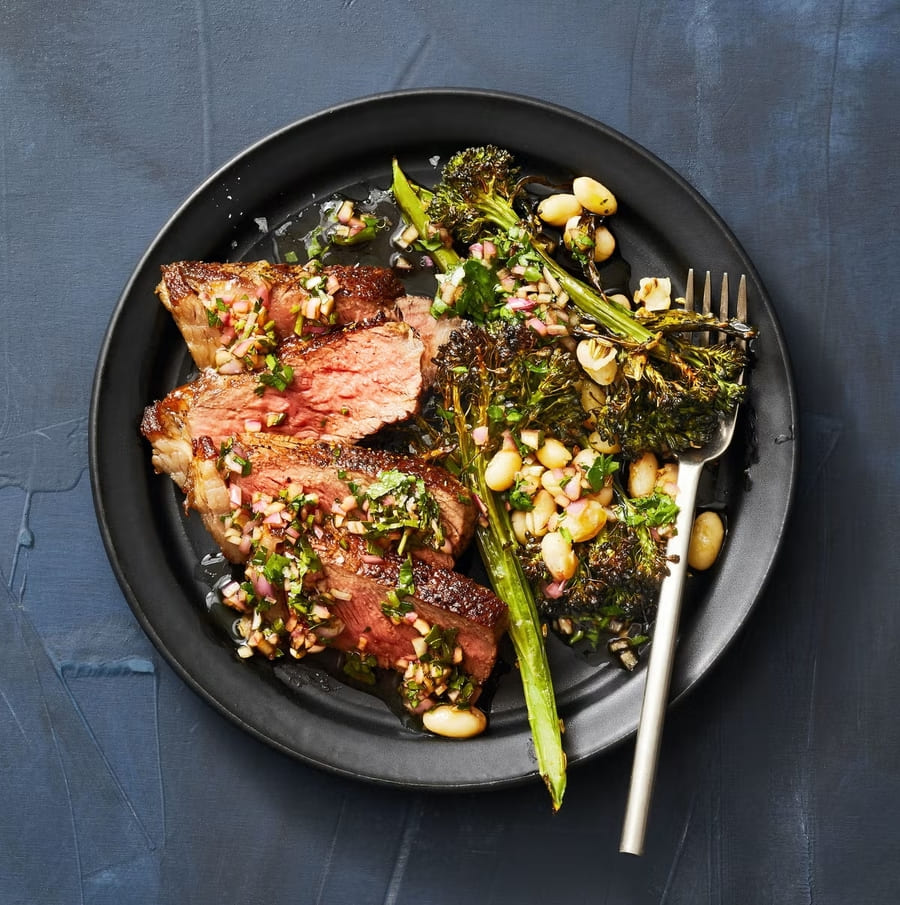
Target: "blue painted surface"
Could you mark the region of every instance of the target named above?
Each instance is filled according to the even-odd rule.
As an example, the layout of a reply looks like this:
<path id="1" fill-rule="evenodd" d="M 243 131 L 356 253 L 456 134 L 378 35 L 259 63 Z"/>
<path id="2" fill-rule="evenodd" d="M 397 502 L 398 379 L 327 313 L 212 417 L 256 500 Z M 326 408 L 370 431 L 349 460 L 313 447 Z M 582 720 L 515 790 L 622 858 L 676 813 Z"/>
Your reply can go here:
<path id="1" fill-rule="evenodd" d="M 900 7 L 893 2 L 566 3 L 545 16 L 512 2 L 444 6 L 421 2 L 262 3 L 92 4 L 6 0 L 0 9 L 0 480 L 0 578 L 0 899 L 0 903 L 404 903 L 589 901 L 627 903 L 887 903 L 900 890 L 900 754 L 898 624 L 898 327 L 897 148 L 900 143 Z M 212 169 L 274 129 L 343 100 L 392 89 L 450 85 L 518 92 L 568 106 L 623 131 L 685 175 L 724 217 L 752 257 L 778 308 L 796 370 L 804 441 L 798 505 L 774 579 L 744 632 L 707 681 L 673 712 L 667 727 L 648 852 L 640 861 L 616 854 L 631 750 L 615 751 L 572 773 L 565 809 L 551 818 L 542 788 L 443 797 L 375 789 L 310 770 L 267 749 L 219 717 L 180 682 L 135 624 L 108 566 L 95 524 L 87 477 L 86 414 L 95 358 L 115 300 L 142 252 L 177 205 Z"/>

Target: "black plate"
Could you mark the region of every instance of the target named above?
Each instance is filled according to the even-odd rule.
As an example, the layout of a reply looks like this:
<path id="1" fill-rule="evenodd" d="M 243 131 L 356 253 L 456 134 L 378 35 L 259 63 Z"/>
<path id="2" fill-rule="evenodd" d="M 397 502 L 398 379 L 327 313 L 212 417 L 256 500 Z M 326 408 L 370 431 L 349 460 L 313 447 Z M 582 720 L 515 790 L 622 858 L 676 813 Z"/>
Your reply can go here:
<path id="1" fill-rule="evenodd" d="M 129 603 L 149 637 L 187 683 L 235 723 L 284 752 L 337 773 L 408 787 L 459 789 L 506 785 L 537 775 L 520 687 L 513 675 L 501 680 L 492 702 L 488 733 L 463 743 L 428 736 L 403 727 L 382 701 L 303 666 L 286 676 L 264 662 L 243 662 L 207 610 L 200 559 L 212 545 L 195 518 L 184 519 L 173 482 L 152 472 L 148 447 L 137 431 L 143 407 L 183 380 L 190 369 L 186 350 L 168 314 L 153 295 L 161 264 L 181 259 L 232 260 L 273 255 L 292 234 L 280 229 L 311 203 L 352 185 L 389 185 L 389 166 L 394 153 L 415 177 L 435 178 L 434 159 L 473 144 L 494 143 L 511 149 L 527 169 L 558 175 L 594 174 L 613 190 L 621 205 L 612 227 L 635 276 L 671 275 L 679 291 L 688 266 L 748 276 L 751 319 L 762 332 L 752 386 L 755 432 L 744 446 L 738 445 L 716 493 L 728 503 L 728 545 L 713 575 L 696 584 L 686 612 L 673 689 L 680 696 L 706 672 L 740 629 L 764 586 L 784 531 L 795 477 L 795 403 L 787 355 L 772 307 L 754 268 L 727 227 L 695 190 L 657 158 L 615 131 L 578 114 L 534 100 L 491 93 L 445 90 L 382 95 L 343 105 L 291 125 L 245 151 L 199 187 L 159 234 L 131 277 L 113 315 L 99 359 L 92 398 L 90 459 L 96 510 L 109 557 Z M 592 665 L 553 640 L 549 647 L 570 764 L 578 763 L 628 736 L 637 727 L 643 683 L 640 670 L 631 676 L 609 664 Z"/>

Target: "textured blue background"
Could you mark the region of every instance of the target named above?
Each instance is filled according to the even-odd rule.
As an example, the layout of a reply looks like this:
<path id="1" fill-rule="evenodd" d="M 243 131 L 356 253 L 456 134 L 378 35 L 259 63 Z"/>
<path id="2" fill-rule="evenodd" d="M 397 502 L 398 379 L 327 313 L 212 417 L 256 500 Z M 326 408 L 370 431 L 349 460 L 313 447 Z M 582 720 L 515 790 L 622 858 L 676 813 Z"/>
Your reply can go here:
<path id="1" fill-rule="evenodd" d="M 745 2 L 493 4 L 358 0 L 310 3 L 197 0 L 181 4 L 4 0 L 0 10 L 0 501 L 0 892 L 1 903 L 403 903 L 591 901 L 617 903 L 887 903 L 900 890 L 900 753 L 898 625 L 898 326 L 897 149 L 900 136 L 900 6 L 895 2 Z M 801 408 L 802 468 L 795 516 L 776 574 L 749 625 L 710 677 L 670 716 L 646 857 L 639 860 L 616 854 L 630 760 L 627 746 L 572 773 L 565 809 L 553 818 L 539 786 L 485 795 L 437 796 L 375 789 L 310 770 L 265 748 L 213 712 L 179 681 L 141 633 L 113 579 L 95 525 L 87 475 L 86 422 L 92 372 L 108 318 L 132 267 L 173 210 L 210 171 L 272 130 L 332 104 L 375 92 L 425 86 L 469 86 L 522 93 L 571 107 L 630 135 L 687 177 L 720 212 L 753 258 L 780 314 L 795 367 Z"/>

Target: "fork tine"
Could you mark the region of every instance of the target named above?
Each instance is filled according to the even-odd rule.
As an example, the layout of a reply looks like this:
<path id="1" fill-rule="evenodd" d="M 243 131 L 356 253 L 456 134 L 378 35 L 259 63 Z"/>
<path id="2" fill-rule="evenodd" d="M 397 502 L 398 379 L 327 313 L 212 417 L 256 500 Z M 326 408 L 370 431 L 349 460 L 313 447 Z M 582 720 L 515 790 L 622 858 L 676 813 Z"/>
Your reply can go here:
<path id="1" fill-rule="evenodd" d="M 725 322 L 729 320 L 729 286 L 728 273 L 723 273 L 720 298 L 719 315 L 720 321 Z"/>
<path id="2" fill-rule="evenodd" d="M 684 300 L 684 311 L 693 311 L 694 293 L 694 273 L 693 268 L 688 269 Z"/>
<path id="3" fill-rule="evenodd" d="M 720 322 L 727 322 L 729 319 L 729 286 L 728 273 L 724 272 L 722 278 L 719 308 L 719 318 Z M 720 342 L 726 338 L 724 334 L 718 333 L 715 341 Z"/>
<path id="4" fill-rule="evenodd" d="M 739 283 L 736 304 L 736 319 L 745 325 L 748 321 L 746 276 L 742 274 Z M 739 340 L 738 344 L 740 348 L 745 348 L 747 343 L 743 340 Z"/>
<path id="5" fill-rule="evenodd" d="M 701 313 L 708 316 L 711 312 L 711 275 L 709 271 L 706 272 L 701 304 Z M 705 346 L 709 345 L 710 339 L 708 332 L 702 332 L 697 335 L 697 345 Z"/>

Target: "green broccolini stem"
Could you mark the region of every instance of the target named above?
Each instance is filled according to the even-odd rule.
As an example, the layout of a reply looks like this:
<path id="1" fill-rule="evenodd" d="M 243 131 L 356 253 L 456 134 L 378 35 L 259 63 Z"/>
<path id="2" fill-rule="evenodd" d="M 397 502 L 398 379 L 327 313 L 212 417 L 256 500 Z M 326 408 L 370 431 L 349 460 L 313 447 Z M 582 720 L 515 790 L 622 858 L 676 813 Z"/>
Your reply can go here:
<path id="1" fill-rule="evenodd" d="M 532 238 L 531 233 L 508 202 L 497 197 L 479 198 L 475 205 L 486 218 L 507 232 L 518 227 L 527 235 L 529 244 L 540 256 L 547 267 L 578 308 L 618 335 L 639 344 L 651 340 L 655 335 L 639 323 L 621 306 L 610 301 L 567 272 Z"/>
<path id="2" fill-rule="evenodd" d="M 395 200 L 406 218 L 416 229 L 421 239 L 427 239 L 431 222 L 426 213 L 426 205 L 419 196 L 401 169 L 395 157 L 392 163 L 392 190 Z M 458 266 L 462 261 L 453 249 L 442 246 L 428 252 L 441 271 L 446 273 Z"/>
<path id="3" fill-rule="evenodd" d="M 514 550 L 516 543 L 508 513 L 485 482 L 485 458 L 475 445 L 466 424 L 458 389 L 453 387 L 453 398 L 461 460 L 468 465 L 465 474 L 487 510 L 487 526 L 479 526 L 476 532 L 478 546 L 495 592 L 508 605 L 510 617 L 509 632 L 516 653 L 539 771 L 549 791 L 554 812 L 560 808 L 566 785 L 566 760 L 562 747 L 561 730 L 547 655 L 536 604 L 529 584 Z"/>

